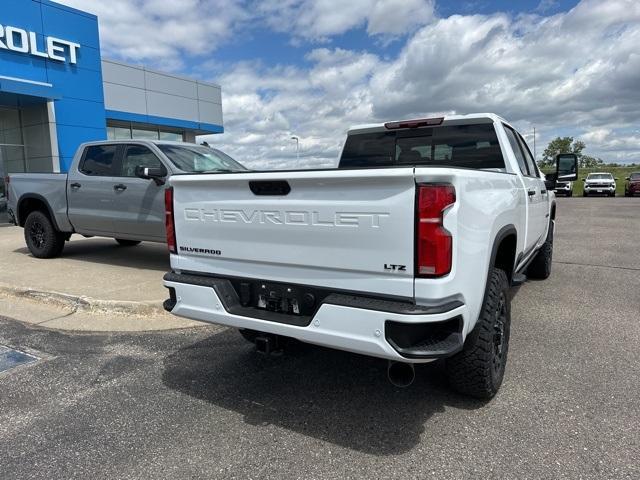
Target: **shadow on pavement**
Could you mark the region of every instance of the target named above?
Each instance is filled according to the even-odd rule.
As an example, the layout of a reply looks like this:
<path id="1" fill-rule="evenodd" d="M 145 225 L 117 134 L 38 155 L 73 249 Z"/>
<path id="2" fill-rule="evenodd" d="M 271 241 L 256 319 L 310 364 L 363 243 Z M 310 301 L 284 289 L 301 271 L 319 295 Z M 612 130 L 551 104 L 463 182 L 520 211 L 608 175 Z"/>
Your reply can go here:
<path id="1" fill-rule="evenodd" d="M 166 272 L 170 269 L 169 255 L 165 245 L 148 242 L 144 242 L 137 246 L 125 247 L 120 246 L 112 239 L 96 239 L 76 240 L 66 243 L 61 258 L 85 262 L 116 266 L 154 270 Z M 13 252 L 27 255 L 31 255 L 27 247 L 22 247 Z"/>
<path id="2" fill-rule="evenodd" d="M 291 345 L 281 357 L 263 357 L 234 330 L 227 330 L 180 350 L 164 359 L 163 383 L 170 388 L 242 415 L 246 423 L 258 426 L 273 425 L 340 446 L 378 456 L 395 455 L 407 452 L 421 442 L 421 436 L 442 435 L 442 426 L 429 430 L 425 424 L 432 416 L 448 407 L 470 410 L 482 407 L 485 403 L 460 397 L 448 390 L 439 365 L 423 365 L 416 368 L 416 381 L 410 388 L 399 390 L 390 385 L 386 378 L 387 361 L 301 344 Z"/>

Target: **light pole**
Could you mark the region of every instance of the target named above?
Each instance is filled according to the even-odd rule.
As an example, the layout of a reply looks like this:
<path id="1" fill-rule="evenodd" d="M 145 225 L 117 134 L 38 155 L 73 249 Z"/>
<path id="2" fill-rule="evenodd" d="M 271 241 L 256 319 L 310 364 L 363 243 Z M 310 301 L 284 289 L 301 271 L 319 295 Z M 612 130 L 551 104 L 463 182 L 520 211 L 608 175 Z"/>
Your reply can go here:
<path id="1" fill-rule="evenodd" d="M 297 136 L 292 136 L 291 139 L 296 141 L 296 157 L 298 165 L 299 167 L 299 137 Z"/>

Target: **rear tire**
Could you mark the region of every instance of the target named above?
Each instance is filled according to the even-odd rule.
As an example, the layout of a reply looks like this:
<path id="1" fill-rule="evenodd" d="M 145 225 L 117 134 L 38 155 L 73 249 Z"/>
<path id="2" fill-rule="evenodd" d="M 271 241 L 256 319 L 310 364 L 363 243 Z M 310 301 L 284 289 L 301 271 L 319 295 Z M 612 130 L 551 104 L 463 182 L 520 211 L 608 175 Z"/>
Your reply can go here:
<path id="1" fill-rule="evenodd" d="M 536 279 L 544 280 L 548 278 L 551 273 L 553 250 L 554 222 L 551 221 L 548 234 L 544 244 L 542 246 L 534 259 L 527 269 L 527 276 Z"/>
<path id="2" fill-rule="evenodd" d="M 25 241 L 29 250 L 34 257 L 44 259 L 53 258 L 60 255 L 65 245 L 66 235 L 57 230 L 48 215 L 40 211 L 33 211 L 28 215 L 24 225 L 24 233 Z"/>
<path id="3" fill-rule="evenodd" d="M 463 350 L 459 353 L 446 360 L 446 372 L 449 384 L 456 391 L 462 394 L 483 399 L 490 399 L 497 393 L 503 381 L 508 352 L 510 329 L 510 302 L 508 277 L 503 270 L 493 268 L 490 275 L 484 302 L 479 318 L 474 328 L 467 336 Z"/>
<path id="4" fill-rule="evenodd" d="M 583 197 L 587 197 L 589 195 L 585 192 L 583 192 Z"/>
<path id="5" fill-rule="evenodd" d="M 129 240 L 123 239 L 115 239 L 117 243 L 121 246 L 126 247 L 130 247 L 139 245 L 142 242 L 140 241 Z"/>

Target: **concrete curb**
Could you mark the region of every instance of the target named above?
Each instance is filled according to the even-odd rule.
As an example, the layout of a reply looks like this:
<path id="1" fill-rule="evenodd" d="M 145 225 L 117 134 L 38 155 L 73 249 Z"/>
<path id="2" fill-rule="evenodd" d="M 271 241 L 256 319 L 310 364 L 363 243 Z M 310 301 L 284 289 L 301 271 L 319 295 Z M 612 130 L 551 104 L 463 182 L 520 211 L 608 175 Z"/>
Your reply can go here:
<path id="1" fill-rule="evenodd" d="M 4 284 L 0 284 L 0 295 L 14 298 L 31 300 L 64 308 L 71 309 L 73 313 L 80 312 L 99 314 L 108 314 L 138 316 L 151 316 L 165 313 L 163 306 L 161 301 L 155 302 L 146 302 L 103 300 L 85 296 L 76 296 L 58 292 L 48 291 L 44 291 L 23 287 L 17 287 Z"/>

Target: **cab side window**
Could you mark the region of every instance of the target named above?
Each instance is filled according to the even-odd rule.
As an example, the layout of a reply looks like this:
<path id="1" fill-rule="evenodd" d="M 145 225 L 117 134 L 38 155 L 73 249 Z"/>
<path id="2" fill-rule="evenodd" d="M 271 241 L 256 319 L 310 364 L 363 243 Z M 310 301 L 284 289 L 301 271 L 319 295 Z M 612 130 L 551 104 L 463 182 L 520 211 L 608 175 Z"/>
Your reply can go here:
<path id="1" fill-rule="evenodd" d="M 167 171 L 159 159 L 148 147 L 140 145 L 128 145 L 125 150 L 123 157 L 120 176 L 125 177 L 135 177 L 136 167 L 141 166 L 141 167 L 160 168 Z"/>
<path id="2" fill-rule="evenodd" d="M 94 145 L 86 148 L 81 166 L 79 169 L 81 173 L 90 176 L 114 176 L 113 168 L 117 150 L 117 145 Z"/>
<path id="3" fill-rule="evenodd" d="M 509 127 L 505 125 L 505 132 L 509 141 L 511 147 L 518 163 L 521 173 L 526 176 L 529 176 L 529 171 L 527 166 L 527 162 L 523 153 L 520 145 L 516 137 L 515 131 Z"/>
<path id="4" fill-rule="evenodd" d="M 535 177 L 540 177 L 539 172 L 535 160 L 532 155 L 526 142 L 522 136 L 517 132 L 517 136 L 528 167 L 529 173 L 530 171 L 530 176 Z"/>

